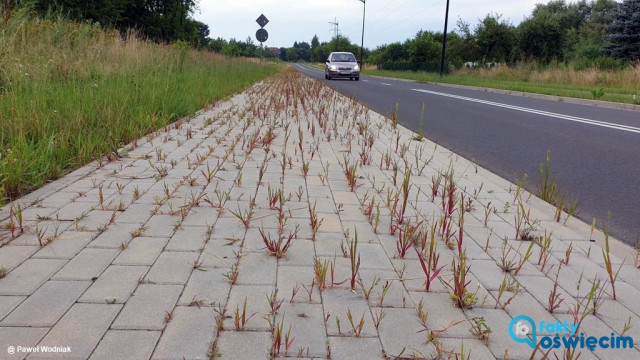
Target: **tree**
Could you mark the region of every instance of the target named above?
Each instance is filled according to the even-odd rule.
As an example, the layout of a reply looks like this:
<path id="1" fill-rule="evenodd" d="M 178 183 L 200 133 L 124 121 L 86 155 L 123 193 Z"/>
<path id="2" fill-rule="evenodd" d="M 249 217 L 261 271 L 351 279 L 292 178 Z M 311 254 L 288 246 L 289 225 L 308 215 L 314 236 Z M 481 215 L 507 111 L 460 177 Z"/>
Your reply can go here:
<path id="1" fill-rule="evenodd" d="M 317 35 L 314 35 L 311 41 L 310 49 L 311 57 L 311 61 L 314 62 L 321 62 L 324 60 L 322 59 L 317 57 L 316 54 L 315 50 L 320 44 L 319 39 Z"/>
<path id="2" fill-rule="evenodd" d="M 99 23 L 104 26 L 117 28 L 124 32 L 130 28 L 135 29 L 153 40 L 167 42 L 181 40 L 190 42 L 197 46 L 204 46 L 203 41 L 199 34 L 206 32 L 200 24 L 190 17 L 196 8 L 197 0 L 34 0 L 34 7 L 38 12 L 45 14 L 51 11 L 57 11 L 61 12 L 73 20 L 80 21 L 88 20 Z"/>
<path id="3" fill-rule="evenodd" d="M 483 61 L 500 62 L 507 61 L 510 57 L 515 40 L 514 29 L 512 25 L 507 20 L 501 20 L 502 15 L 496 14 L 487 14 L 485 18 L 475 27 L 475 37 L 480 57 Z"/>
<path id="4" fill-rule="evenodd" d="M 522 22 L 518 27 L 518 41 L 519 47 L 525 58 L 529 60 L 538 59 L 543 62 L 548 63 L 555 59 L 560 59 L 563 53 L 562 48 L 562 40 L 563 34 L 559 24 L 558 20 L 548 13 L 542 13 L 537 16 L 529 18 Z"/>
<path id="5" fill-rule="evenodd" d="M 612 23 L 608 26 L 606 38 L 611 44 L 605 48 L 606 53 L 616 58 L 621 59 L 636 61 L 640 59 L 640 0 L 624 0 L 619 6 L 617 10 L 614 14 Z"/>
<path id="6" fill-rule="evenodd" d="M 458 31 L 457 29 L 458 36 L 447 35 L 450 37 L 450 42 L 448 43 L 447 50 L 450 54 L 446 57 L 452 60 L 456 60 L 463 63 L 468 61 L 475 62 L 481 59 L 480 52 L 474 35 L 471 31 L 470 24 L 459 18 L 457 22 Z"/>
<path id="7" fill-rule="evenodd" d="M 294 62 L 299 60 L 298 52 L 296 48 L 295 47 L 291 47 L 291 48 L 286 49 L 286 60 L 290 62 Z"/>
<path id="8" fill-rule="evenodd" d="M 218 53 L 224 53 L 225 49 L 228 45 L 227 41 L 222 38 L 218 37 L 217 39 L 211 39 L 208 43 L 206 47 L 207 50 Z"/>
<path id="9" fill-rule="evenodd" d="M 415 63 L 423 63 L 437 61 L 440 55 L 441 47 L 441 42 L 436 42 L 432 33 L 420 30 L 416 35 L 408 44 L 408 53 L 410 62 Z"/>

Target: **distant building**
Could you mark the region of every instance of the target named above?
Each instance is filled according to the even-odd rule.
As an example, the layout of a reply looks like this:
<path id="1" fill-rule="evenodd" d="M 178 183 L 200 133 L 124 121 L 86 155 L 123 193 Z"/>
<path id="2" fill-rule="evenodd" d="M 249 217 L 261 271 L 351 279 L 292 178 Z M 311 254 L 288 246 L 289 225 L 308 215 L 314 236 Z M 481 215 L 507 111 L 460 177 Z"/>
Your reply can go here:
<path id="1" fill-rule="evenodd" d="M 280 49 L 276 47 L 270 47 L 269 49 L 272 53 L 275 58 L 279 58 L 280 56 Z"/>

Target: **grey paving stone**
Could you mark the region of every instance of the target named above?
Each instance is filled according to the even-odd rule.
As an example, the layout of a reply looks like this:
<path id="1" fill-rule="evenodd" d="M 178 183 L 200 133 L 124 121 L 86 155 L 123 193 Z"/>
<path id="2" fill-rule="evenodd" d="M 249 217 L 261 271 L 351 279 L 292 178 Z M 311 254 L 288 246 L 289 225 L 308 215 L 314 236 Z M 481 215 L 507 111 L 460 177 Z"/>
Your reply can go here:
<path id="1" fill-rule="evenodd" d="M 553 288 L 554 283 L 552 279 L 546 277 L 534 276 L 518 276 L 518 281 L 530 295 L 534 297 L 539 302 L 543 304 L 548 304 L 550 295 Z M 558 287 L 556 293 L 558 295 L 564 300 L 555 311 L 560 312 L 568 312 L 569 310 L 576 302 L 574 298 L 560 287 Z M 553 274 L 557 271 L 557 267 L 553 270 Z M 555 279 L 555 274 L 552 275 Z M 561 270 L 561 276 L 563 270 Z"/>
<path id="2" fill-rule="evenodd" d="M 81 297 L 78 302 L 103 303 L 124 303 L 130 298 L 131 294 L 136 288 L 139 282 L 148 270 L 149 266 L 126 266 L 110 265 L 102 274 Z"/>
<path id="3" fill-rule="evenodd" d="M 359 270 L 360 281 L 358 286 L 363 291 L 370 292 L 368 302 L 370 306 L 381 307 L 412 307 L 413 303 L 412 298 L 406 290 L 403 283 L 397 280 L 398 276 L 395 271 L 377 270 Z M 377 285 L 372 288 L 375 279 L 378 279 Z M 385 293 L 383 298 L 383 291 Z"/>
<path id="4" fill-rule="evenodd" d="M 183 226 L 202 226 L 206 227 L 208 225 L 206 224 L 213 225 L 216 223 L 219 213 L 218 208 L 201 206 L 199 207 L 192 208 L 182 223 Z"/>
<path id="5" fill-rule="evenodd" d="M 182 286 L 178 285 L 170 285 L 140 284 L 131 298 L 126 304 L 112 326 L 113 329 L 162 330 L 165 325 L 165 316 L 172 311 L 182 290 Z"/>
<path id="6" fill-rule="evenodd" d="M 3 359 L 12 360 L 23 359 L 30 354 L 23 348 L 35 347 L 38 343 L 47 333 L 51 329 L 47 328 L 23 327 L 0 327 L 0 353 Z M 15 349 L 15 354 L 9 354 L 7 350 L 9 346 L 13 346 Z"/>
<path id="7" fill-rule="evenodd" d="M 0 321 L 7 315 L 24 300 L 27 298 L 24 296 L 0 296 Z"/>
<path id="8" fill-rule="evenodd" d="M 248 253 L 241 258 L 238 267 L 239 275 L 237 280 L 237 284 L 246 285 L 254 284 L 257 285 L 275 285 L 276 275 L 277 259 L 273 256 L 269 256 L 265 254 L 253 253 Z"/>
<path id="9" fill-rule="evenodd" d="M 504 272 L 500 269 L 495 261 L 491 260 L 475 260 L 471 262 L 473 265 L 470 270 L 481 283 L 484 288 L 488 290 L 498 290 L 500 287 L 505 276 L 510 278 L 509 274 Z"/>
<path id="10" fill-rule="evenodd" d="M 221 243 L 223 240 L 225 244 L 234 241 L 238 244 L 242 243 L 242 250 L 246 253 L 250 252 L 265 253 L 267 252 L 265 243 L 260 233 L 262 229 L 266 237 L 274 240 L 278 240 L 277 222 L 273 220 L 273 226 L 269 227 L 269 223 L 266 227 L 263 223 L 264 218 L 260 220 L 260 225 L 256 224 L 255 228 L 253 223 L 250 228 L 248 228 L 243 238 L 241 233 L 237 234 L 240 236 L 233 238 L 229 238 L 222 240 L 215 238 L 209 241 L 214 242 Z M 209 242 L 206 247 L 209 248 Z M 288 236 L 287 232 L 284 236 Z"/>
<path id="11" fill-rule="evenodd" d="M 87 245 L 97 234 L 93 232 L 64 231 L 60 236 L 50 243 L 48 244 L 35 254 L 34 254 L 33 258 L 56 258 L 71 259 Z"/>
<path id="12" fill-rule="evenodd" d="M 4 246 L 0 248 L 0 267 L 4 267 L 8 271 L 16 267 L 33 254 L 41 248 L 38 246 Z"/>
<path id="13" fill-rule="evenodd" d="M 314 303 L 321 303 L 320 293 L 317 286 L 314 286 L 312 290 L 311 285 L 314 281 L 315 276 L 313 267 L 280 266 L 278 268 L 277 287 L 279 292 L 278 295 L 285 298 L 290 302 L 293 297 L 293 302 Z M 295 298 L 293 295 L 294 289 L 296 291 Z M 311 291 L 311 296 L 307 291 L 307 290 Z"/>
<path id="14" fill-rule="evenodd" d="M 140 226 L 146 223 L 152 216 L 151 211 L 153 207 L 151 204 L 134 203 L 128 206 L 125 211 L 121 213 L 118 219 L 118 223 L 131 223 Z"/>
<path id="15" fill-rule="evenodd" d="M 378 244 L 362 243 L 359 238 L 358 253 L 360 257 L 361 261 L 360 269 L 367 269 L 393 270 L 393 267 L 391 263 L 387 254 L 381 245 Z"/>
<path id="16" fill-rule="evenodd" d="M 381 344 L 379 338 L 367 338 L 345 337 L 330 337 L 331 359 L 338 360 L 365 359 L 383 359 L 383 354 Z"/>
<path id="17" fill-rule="evenodd" d="M 219 217 L 215 224 L 214 231 L 212 238 L 213 239 L 225 240 L 231 238 L 243 238 L 244 234 L 246 230 L 245 226 L 235 217 L 231 218 L 228 216 L 231 216 L 227 210 L 225 213 Z"/>
<path id="18" fill-rule="evenodd" d="M 67 260 L 55 259 L 29 259 L 13 270 L 4 278 L 0 280 L 0 295 L 30 295 L 47 280 L 59 269 L 67 262 Z"/>
<path id="19" fill-rule="evenodd" d="M 469 359 L 493 359 L 495 357 L 484 342 L 478 339 L 466 339 L 447 338 L 443 337 L 438 340 L 444 349 L 451 354 L 450 358 L 455 358 L 456 354 L 460 360 L 462 358 Z M 492 337 L 490 333 L 489 338 L 490 342 Z M 446 353 L 445 356 L 449 356 Z"/>
<path id="20" fill-rule="evenodd" d="M 38 345 L 43 346 L 71 346 L 71 353 L 45 353 L 32 354 L 28 359 L 55 358 L 88 358 L 98 343 L 102 338 L 113 320 L 121 309 L 121 305 L 117 304 L 112 305 L 104 304 L 75 304 L 51 330 L 47 335 Z"/>
<path id="21" fill-rule="evenodd" d="M 111 249 L 85 248 L 71 260 L 59 271 L 53 276 L 53 279 L 58 280 L 90 280 L 100 275 L 120 251 L 120 249 Z"/>
<path id="22" fill-rule="evenodd" d="M 434 330 L 438 330 L 447 329 L 445 335 L 451 337 L 471 337 L 469 330 L 469 325 L 466 321 L 465 313 L 459 308 L 455 307 L 448 293 L 416 292 L 411 292 L 416 308 L 412 309 L 414 315 L 414 319 L 419 319 L 417 312 L 417 306 L 422 299 L 423 305 L 423 311 L 428 314 L 427 321 L 427 327 Z M 461 321 L 458 325 L 451 326 L 451 324 Z"/>
<path id="23" fill-rule="evenodd" d="M 225 307 L 231 286 L 227 278 L 223 275 L 229 271 L 226 269 L 203 269 L 203 271 L 193 271 L 179 300 L 178 305 L 188 305 L 194 301 L 201 301 L 200 305 L 220 304 Z"/>
<path id="24" fill-rule="evenodd" d="M 198 257 L 198 253 L 194 252 L 162 252 L 148 273 L 145 279 L 153 283 L 174 284 L 185 284 L 187 281 L 193 269 L 194 264 Z"/>
<path id="25" fill-rule="evenodd" d="M 225 321 L 225 329 L 234 329 L 234 314 L 238 309 L 241 313 L 243 310 L 245 299 L 247 304 L 246 317 L 255 313 L 255 316 L 246 322 L 245 330 L 256 331 L 269 331 L 268 323 L 262 318 L 271 312 L 267 297 L 275 290 L 273 286 L 247 285 L 236 285 L 232 286 L 227 305 L 227 315 L 229 316 Z"/>
<path id="26" fill-rule="evenodd" d="M 89 213 L 97 203 L 93 201 L 89 203 L 85 202 L 73 202 L 66 205 L 61 208 L 53 214 L 53 218 L 57 220 L 64 220 L 73 221 L 80 218 L 85 215 Z"/>
<path id="27" fill-rule="evenodd" d="M 631 328 L 624 334 L 633 337 L 634 341 L 636 344 L 640 343 L 640 317 L 633 313 L 630 313 L 629 309 L 619 302 L 614 300 L 605 299 L 597 311 L 597 317 L 607 324 L 610 328 L 614 329 L 617 334 L 620 334 L 625 327 L 625 324 L 630 320 Z"/>
<path id="28" fill-rule="evenodd" d="M 160 336 L 161 331 L 131 330 L 110 330 L 109 329 L 92 354 L 90 360 L 122 360 L 120 359 L 142 360 L 149 359 Z"/>
<path id="29" fill-rule="evenodd" d="M 340 256 L 342 255 L 340 244 L 344 241 L 345 246 L 348 247 L 348 244 L 345 240 L 345 236 L 341 233 L 318 233 L 315 242 L 316 248 L 316 252 L 317 256 L 331 256 L 335 255 Z"/>
<path id="30" fill-rule="evenodd" d="M 80 229 L 87 231 L 99 231 L 105 227 L 112 225 L 119 215 L 119 212 L 113 212 L 113 210 L 104 210 L 100 207 L 96 207 L 96 209 L 88 213 L 88 215 L 82 219 L 77 222 L 76 226 Z"/>
<path id="31" fill-rule="evenodd" d="M 198 261 L 202 263 L 201 267 L 210 268 L 222 268 L 229 269 L 236 264 L 237 260 L 236 254 L 240 254 L 242 249 L 240 246 L 240 241 L 236 241 L 232 245 L 229 241 L 221 240 L 209 240 L 206 245 L 204 251 L 202 252 Z"/>
<path id="32" fill-rule="evenodd" d="M 145 236 L 150 237 L 171 237 L 174 232 L 174 227 L 176 223 L 180 218 L 176 216 L 166 215 L 153 215 L 144 226 L 148 228 L 147 229 L 144 234 Z"/>
<path id="33" fill-rule="evenodd" d="M 208 228 L 201 226 L 183 226 L 174 233 L 166 247 L 166 251 L 196 251 L 203 248 L 207 239 L 206 233 Z"/>
<path id="34" fill-rule="evenodd" d="M 88 288 L 91 283 L 86 281 L 48 281 L 7 316 L 0 324 L 0 326 L 23 326 L 40 327 L 53 326 L 73 304 L 80 295 Z"/>
<path id="35" fill-rule="evenodd" d="M 288 266 L 314 266 L 314 243 L 312 240 L 300 239 L 296 240 L 292 240 L 292 244 L 287 252 L 284 257 L 279 260 L 279 265 Z"/>
<path id="36" fill-rule="evenodd" d="M 287 332 L 291 324 L 291 336 L 296 338 L 291 346 L 293 354 L 301 354 L 305 357 L 312 357 L 327 358 L 327 340 L 324 319 L 323 308 L 321 304 L 311 304 L 297 303 L 293 304 L 287 303 L 283 303 L 276 317 L 277 322 L 284 321 L 284 328 Z"/>
<path id="37" fill-rule="evenodd" d="M 347 289 L 329 289 L 323 291 L 322 296 L 325 316 L 331 315 L 327 325 L 327 334 L 330 336 L 353 336 L 354 332 L 350 325 L 347 315 L 349 310 L 356 325 L 359 321 L 364 314 L 365 324 L 361 332 L 361 336 L 366 337 L 374 337 L 378 335 L 373 323 L 373 319 L 366 301 L 362 296 L 353 293 Z M 338 329 L 336 319 L 340 320 L 340 330 Z"/>
<path id="38" fill-rule="evenodd" d="M 126 247 L 113 262 L 113 264 L 124 265 L 153 265 L 167 243 L 169 238 L 161 238 L 157 237 L 153 238 L 149 237 L 136 237 L 129 242 Z"/>
<path id="39" fill-rule="evenodd" d="M 210 359 L 207 355 L 211 347 L 211 343 L 214 339 L 216 326 L 214 316 L 215 314 L 212 308 L 206 307 L 187 307 L 179 306 L 174 309 L 173 317 L 167 326 L 154 352 L 152 359 Z"/>
<path id="40" fill-rule="evenodd" d="M 400 309 L 390 308 L 386 310 L 387 314 L 380 324 L 378 330 L 379 336 L 385 353 L 389 356 L 396 357 L 403 353 L 403 356 L 410 357 L 416 353 L 419 358 L 434 351 L 433 345 L 427 342 L 427 338 L 428 332 L 419 332 L 424 329 L 416 319 L 415 310 L 411 309 Z"/>
<path id="41" fill-rule="evenodd" d="M 487 326 L 492 330 L 489 340 L 488 347 L 495 357 L 500 358 L 506 357 L 505 354 L 511 359 L 530 359 L 533 350 L 526 344 L 522 343 L 517 343 L 510 337 L 508 328 L 512 318 L 505 312 L 501 310 L 475 308 L 466 312 L 469 318 L 476 317 L 483 317 Z M 464 326 L 469 328 L 468 324 Z"/>
<path id="42" fill-rule="evenodd" d="M 271 348 L 271 333 L 267 332 L 249 332 L 223 331 L 219 336 L 217 343 L 218 352 L 223 359 L 235 360 L 256 359 L 270 359 L 269 352 Z M 282 346 L 282 351 L 284 354 L 284 346 Z M 251 343 L 251 347 L 246 345 Z"/>
<path id="43" fill-rule="evenodd" d="M 138 230 L 141 226 L 139 224 L 129 223 L 121 223 L 119 222 L 111 225 L 91 242 L 87 247 L 110 248 L 120 248 L 123 243 L 127 245 L 132 238 L 131 232 Z"/>
<path id="44" fill-rule="evenodd" d="M 53 239 L 54 242 L 56 237 L 73 225 L 73 221 L 62 221 L 52 220 L 50 221 L 41 221 L 36 224 L 32 225 L 32 232 L 26 232 L 14 239 L 9 244 L 9 246 L 24 246 L 29 245 L 36 246 L 40 246 L 40 241 L 36 232 L 40 232 L 42 241 Z"/>

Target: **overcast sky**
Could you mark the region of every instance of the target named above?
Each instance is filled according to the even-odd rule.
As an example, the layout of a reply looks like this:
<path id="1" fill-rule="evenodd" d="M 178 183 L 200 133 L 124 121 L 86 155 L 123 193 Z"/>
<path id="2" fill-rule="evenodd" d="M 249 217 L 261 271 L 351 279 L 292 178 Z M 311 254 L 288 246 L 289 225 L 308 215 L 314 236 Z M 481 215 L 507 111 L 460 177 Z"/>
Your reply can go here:
<path id="1" fill-rule="evenodd" d="M 310 42 L 315 33 L 321 42 L 329 41 L 333 35 L 331 22 L 336 21 L 341 35 L 346 36 L 354 43 L 360 44 L 361 39 L 363 4 L 360 0 L 199 0 L 199 10 L 194 14 L 194 18 L 208 25 L 210 29 L 210 38 L 218 38 L 244 40 L 249 36 L 256 42 L 255 33 L 260 27 L 255 21 L 262 13 L 271 21 L 265 27 L 270 36 L 265 45 L 272 47 L 291 47 L 294 41 L 303 41 Z M 420 30 L 443 31 L 446 0 L 367 0 L 364 43 L 365 47 L 372 49 L 380 45 L 412 38 Z M 502 14 L 505 19 L 516 25 L 529 16 L 536 3 L 547 3 L 549 0 L 514 0 L 510 1 L 484 0 L 450 0 L 449 21 L 449 30 L 454 30 L 459 18 L 472 24 L 472 28 L 488 13 Z"/>

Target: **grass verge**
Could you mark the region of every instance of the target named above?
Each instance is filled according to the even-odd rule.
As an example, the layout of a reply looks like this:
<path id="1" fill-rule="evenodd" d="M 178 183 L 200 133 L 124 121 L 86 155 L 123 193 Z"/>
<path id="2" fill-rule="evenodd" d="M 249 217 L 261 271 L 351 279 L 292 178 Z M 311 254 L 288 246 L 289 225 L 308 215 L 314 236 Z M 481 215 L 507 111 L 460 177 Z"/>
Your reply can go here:
<path id="1" fill-rule="evenodd" d="M 362 74 L 414 80 L 425 83 L 431 82 L 473 86 L 557 96 L 599 100 L 635 104 L 640 104 L 640 66 L 626 68 L 614 71 L 603 71 L 596 69 L 575 70 L 568 68 L 561 67 L 538 70 L 525 66 L 514 68 L 504 67 L 485 69 L 462 69 L 440 78 L 438 73 L 403 71 L 388 71 L 365 68 Z"/>
<path id="2" fill-rule="evenodd" d="M 144 41 L 132 34 L 123 39 L 117 32 L 104 30 L 91 24 L 70 22 L 62 18 L 46 19 L 36 18 L 26 7 L 10 13 L 0 11 L 0 86 L 0 204 L 38 188 L 48 181 L 58 178 L 98 157 L 111 153 L 123 145 L 152 131 L 245 88 L 257 81 L 277 72 L 281 68 L 273 65 L 261 66 L 253 60 L 233 59 L 190 49 L 186 44 L 160 45 Z"/>

